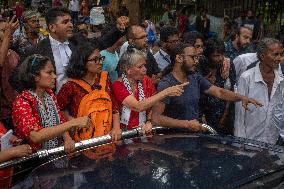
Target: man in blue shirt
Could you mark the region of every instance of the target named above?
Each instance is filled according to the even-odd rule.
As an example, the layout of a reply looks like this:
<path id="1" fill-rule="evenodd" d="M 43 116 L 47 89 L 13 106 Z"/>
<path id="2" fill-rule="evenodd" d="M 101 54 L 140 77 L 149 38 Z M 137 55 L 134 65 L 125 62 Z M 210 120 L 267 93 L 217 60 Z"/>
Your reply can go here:
<path id="1" fill-rule="evenodd" d="M 162 101 L 158 102 L 153 108 L 153 123 L 163 126 L 187 128 L 195 131 L 199 131 L 202 129 L 201 124 L 198 120 L 199 116 L 199 110 L 198 106 L 201 92 L 227 101 L 234 101 L 232 102 L 242 101 L 243 106 L 247 109 L 247 105 L 251 103 L 259 107 L 261 104 L 255 100 L 246 97 L 213 85 L 206 79 L 196 72 L 198 61 L 197 55 L 194 46 L 187 44 L 178 44 L 172 49 L 171 56 L 171 65 L 165 71 L 165 75 L 158 86 L 158 92 L 174 85 L 189 82 L 189 84 L 184 89 L 184 93 L 178 97 L 167 97 Z"/>

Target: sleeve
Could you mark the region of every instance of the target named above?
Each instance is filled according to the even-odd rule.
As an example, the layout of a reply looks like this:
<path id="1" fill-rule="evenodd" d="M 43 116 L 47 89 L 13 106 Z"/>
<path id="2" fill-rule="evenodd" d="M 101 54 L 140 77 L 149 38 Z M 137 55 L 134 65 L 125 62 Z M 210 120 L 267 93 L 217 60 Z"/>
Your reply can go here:
<path id="1" fill-rule="evenodd" d="M 113 114 L 115 114 L 119 113 L 119 107 L 116 99 L 113 92 L 111 85 L 111 80 L 108 74 L 107 85 L 107 89 L 108 93 L 110 96 L 112 103 L 112 108 Z"/>
<path id="2" fill-rule="evenodd" d="M 114 96 L 116 100 L 119 104 L 122 104 L 123 100 L 130 95 L 130 94 L 125 87 L 122 82 L 118 81 L 115 81 L 112 85 L 112 89 Z"/>
<path id="3" fill-rule="evenodd" d="M 240 77 L 242 73 L 242 72 L 246 71 L 244 70 L 244 66 L 242 64 L 242 58 L 241 60 L 240 56 L 237 56 L 233 61 L 234 67 L 235 65 L 236 77 L 237 82 Z"/>
<path id="4" fill-rule="evenodd" d="M 157 89 L 157 93 L 158 93 L 169 87 L 173 86 L 171 85 L 170 84 L 170 83 L 165 80 L 162 80 L 158 85 Z M 166 97 L 161 101 L 166 104 L 170 104 L 170 100 L 171 98 L 172 97 L 168 96 Z"/>
<path id="5" fill-rule="evenodd" d="M 71 102 L 73 98 L 73 90 L 71 86 L 71 82 L 68 81 L 67 83 L 63 84 L 63 85 L 57 95 L 57 100 L 59 108 L 62 111 L 67 110 L 67 109 L 71 103 Z"/>
<path id="6" fill-rule="evenodd" d="M 241 137 L 246 138 L 245 125 L 245 110 L 242 106 L 242 102 L 236 102 L 235 105 L 235 120 L 234 124 L 235 128 L 234 135 L 238 137 Z M 238 82 L 237 93 L 238 93 L 242 95 L 247 96 L 247 82 L 245 78 L 241 77 Z"/>
<path id="7" fill-rule="evenodd" d="M 96 39 L 92 39 L 92 41 L 97 41 L 99 45 L 99 49 L 102 50 L 103 50 L 111 46 L 120 38 L 124 35 L 126 34 L 120 31 L 114 26 L 109 32 L 100 37 Z"/>
<path id="8" fill-rule="evenodd" d="M 273 109 L 272 114 L 271 124 L 272 126 L 277 128 L 277 130 L 280 130 L 280 134 L 283 139 L 284 137 L 284 100 L 283 102 L 284 96 L 282 91 L 281 98 L 279 99 L 283 99 L 278 101 L 278 102 Z"/>
<path id="9" fill-rule="evenodd" d="M 231 86 L 232 92 L 237 81 L 236 78 L 236 72 L 235 67 L 233 63 L 230 63 L 230 68 L 229 77 L 231 82 Z"/>
<path id="10" fill-rule="evenodd" d="M 43 128 L 40 124 L 39 119 L 32 111 L 33 108 L 31 102 L 27 102 L 29 101 L 23 99 L 20 97 L 18 97 L 13 104 L 13 111 L 12 115 L 15 128 L 16 135 L 24 139 L 29 139 L 30 132 L 33 131 L 38 131 L 42 129 Z"/>
<path id="11" fill-rule="evenodd" d="M 208 90 L 212 85 L 209 81 L 202 76 L 198 74 L 197 78 L 198 76 L 199 78 L 199 80 L 200 90 L 203 94 L 204 92 L 204 91 Z"/>

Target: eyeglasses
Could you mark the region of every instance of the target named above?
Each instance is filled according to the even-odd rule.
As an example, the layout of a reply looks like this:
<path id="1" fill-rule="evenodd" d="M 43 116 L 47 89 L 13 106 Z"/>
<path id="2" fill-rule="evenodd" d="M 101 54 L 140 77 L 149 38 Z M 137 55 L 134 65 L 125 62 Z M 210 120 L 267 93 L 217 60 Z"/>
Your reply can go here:
<path id="1" fill-rule="evenodd" d="M 203 48 L 206 48 L 202 45 L 194 45 L 194 47 L 198 49 L 199 48 L 205 49 Z"/>
<path id="2" fill-rule="evenodd" d="M 41 21 L 39 20 L 30 20 L 31 23 L 39 23 Z"/>
<path id="3" fill-rule="evenodd" d="M 190 55 L 182 54 L 183 56 L 188 57 L 189 57 L 195 61 L 198 61 L 199 57 L 198 59 L 198 56 L 194 55 Z"/>
<path id="4" fill-rule="evenodd" d="M 280 57 L 284 56 L 284 50 L 283 52 L 273 53 L 270 54 L 275 57 L 281 56 Z"/>
<path id="5" fill-rule="evenodd" d="M 134 40 L 137 40 L 147 38 L 147 35 L 145 35 L 143 36 L 134 38 Z"/>
<path id="6" fill-rule="evenodd" d="M 96 57 L 92 59 L 89 59 L 87 60 L 95 63 L 99 63 L 104 61 L 105 60 L 105 56 L 99 56 L 101 57 Z"/>
<path id="7" fill-rule="evenodd" d="M 177 40 L 167 41 L 167 43 L 170 43 L 175 44 L 179 42 L 180 40 L 178 38 Z"/>

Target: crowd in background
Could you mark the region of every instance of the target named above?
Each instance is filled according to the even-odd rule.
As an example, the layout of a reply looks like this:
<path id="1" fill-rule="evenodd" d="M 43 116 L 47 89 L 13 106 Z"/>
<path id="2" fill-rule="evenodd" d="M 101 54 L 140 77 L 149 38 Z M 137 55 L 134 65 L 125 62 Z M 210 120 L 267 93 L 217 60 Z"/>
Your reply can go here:
<path id="1" fill-rule="evenodd" d="M 96 6 L 91 9 L 88 1 L 70 0 L 68 7 L 63 7 L 61 1 L 54 0 L 51 8 L 45 14 L 45 22 L 41 23 L 41 16 L 38 11 L 25 9 L 17 2 L 15 8 L 16 15 L 10 18 L 3 14 L 0 20 L 0 32 L 1 100 L 0 108 L 1 114 L 1 136 L 11 129 L 14 135 L 10 139 L 14 147 L 0 151 L 0 162 L 27 155 L 42 149 L 49 149 L 63 145 L 68 153 L 73 151 L 75 142 L 111 133 L 113 140 L 120 140 L 122 131 L 141 127 L 144 134 L 150 132 L 153 125 L 168 127 L 186 128 L 193 132 L 206 131 L 202 123 L 210 125 L 221 134 L 237 136 L 274 144 L 281 144 L 284 136 L 284 82 L 283 78 L 284 64 L 283 34 L 273 19 L 269 25 L 263 24 L 263 15 L 259 14 L 256 20 L 250 10 L 234 20 L 224 17 L 223 33 L 210 34 L 210 21 L 205 8 L 193 18 L 189 16 L 186 7 L 180 7 L 174 12 L 167 4 L 161 22 L 153 23 L 149 14 L 140 25 L 129 25 L 129 11 L 123 1 L 115 18 L 107 5 Z"/>

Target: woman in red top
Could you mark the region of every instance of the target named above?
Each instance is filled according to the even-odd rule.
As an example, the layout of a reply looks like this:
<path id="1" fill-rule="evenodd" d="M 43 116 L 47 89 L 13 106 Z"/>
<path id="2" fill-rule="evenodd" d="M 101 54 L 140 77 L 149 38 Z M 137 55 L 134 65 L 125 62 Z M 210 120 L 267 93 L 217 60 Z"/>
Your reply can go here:
<path id="1" fill-rule="evenodd" d="M 84 44 L 84 46 L 80 46 L 77 50 L 73 51 L 72 54 L 69 65 L 66 71 L 68 78 L 78 80 L 89 86 L 93 89 L 100 88 L 99 81 L 101 77 L 102 68 L 102 64 L 104 59 L 100 54 L 100 52 L 98 48 L 91 44 Z M 58 94 L 57 97 L 60 109 L 65 112 L 65 115 L 69 120 L 77 117 L 78 112 L 81 101 L 88 92 L 78 84 L 70 80 L 63 85 Z M 106 83 L 106 91 L 110 97 L 112 104 L 112 130 L 111 132 L 112 136 L 115 140 L 119 139 L 121 132 L 119 125 L 119 112 L 117 103 L 113 95 L 110 78 L 108 76 Z"/>
<path id="2" fill-rule="evenodd" d="M 156 90 L 150 78 L 146 74 L 145 62 L 146 57 L 143 52 L 134 48 L 128 48 L 126 52 L 122 56 L 120 60 L 119 65 L 120 76 L 117 81 L 114 82 L 112 86 L 115 97 L 119 105 L 121 118 L 120 121 L 122 130 L 132 129 L 138 126 L 144 126 L 141 128 L 145 131 L 149 131 L 152 126 L 150 121 L 150 117 L 151 117 L 149 109 L 157 102 L 168 96 L 177 96 L 181 95 L 183 91 L 183 87 L 189 83 L 187 83 L 171 87 L 166 89 L 155 95 Z"/>
<path id="3" fill-rule="evenodd" d="M 90 119 L 87 117 L 78 118 L 66 123 L 64 117 L 58 107 L 56 98 L 51 89 L 55 88 L 55 80 L 56 76 L 54 73 L 54 66 L 49 58 L 39 55 L 33 55 L 26 58 L 26 60 L 19 66 L 19 79 L 24 89 L 21 94 L 18 95 L 13 104 L 13 109 L 12 116 L 15 128 L 15 135 L 28 142 L 34 151 L 43 148 L 48 149 L 58 147 L 62 136 L 64 143 L 65 151 L 69 152 L 74 149 L 74 142 L 67 131 L 74 127 L 90 127 Z"/>

